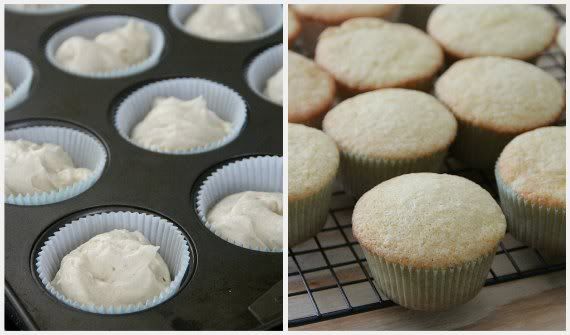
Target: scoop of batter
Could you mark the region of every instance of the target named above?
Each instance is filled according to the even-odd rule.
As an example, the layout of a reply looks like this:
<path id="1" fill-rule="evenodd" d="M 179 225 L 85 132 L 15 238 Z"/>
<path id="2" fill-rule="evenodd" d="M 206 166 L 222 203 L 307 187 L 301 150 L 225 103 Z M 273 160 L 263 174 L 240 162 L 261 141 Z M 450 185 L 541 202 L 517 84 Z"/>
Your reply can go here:
<path id="1" fill-rule="evenodd" d="M 150 51 L 150 35 L 146 30 L 143 23 L 133 20 L 129 20 L 125 26 L 106 32 L 100 34 L 93 40 L 79 36 L 74 36 L 64 41 L 59 47 L 56 52 L 55 57 L 59 64 L 70 71 L 82 73 L 97 73 L 123 69 L 140 62 L 148 58 Z"/>
<path id="2" fill-rule="evenodd" d="M 203 146 L 221 140 L 230 132 L 232 127 L 231 123 L 223 120 L 215 113 L 207 108 L 206 100 L 201 96 L 194 99 L 185 101 L 174 97 L 158 97 L 154 100 L 153 107 L 143 120 L 134 127 L 131 137 L 134 142 L 143 147 L 151 149 L 156 148 L 167 151 L 186 150 Z"/>
<path id="3" fill-rule="evenodd" d="M 20 139 L 16 141 L 5 140 L 5 195 L 32 194 L 46 192 L 56 191 L 74 184 L 87 178 L 93 172 L 85 168 L 76 168 L 69 154 L 63 150 L 61 146 L 49 143 L 39 144 Z"/>
<path id="4" fill-rule="evenodd" d="M 266 85 L 264 92 L 265 96 L 269 98 L 272 101 L 278 104 L 282 104 L 283 98 L 283 74 L 282 68 L 268 79 Z"/>
<path id="5" fill-rule="evenodd" d="M 207 220 L 214 230 L 224 237 L 242 243 L 245 247 L 265 249 L 278 249 L 282 248 L 283 225 L 283 214 L 282 193 L 272 192 L 263 192 L 247 191 L 230 195 L 224 198 L 215 205 L 207 214 Z"/>
<path id="6" fill-rule="evenodd" d="M 264 26 L 263 20 L 253 5 L 206 4 L 208 5 L 200 5 L 193 14 L 188 17 L 185 23 L 185 28 L 190 32 L 203 37 L 218 40 L 243 40 L 255 37 L 264 31 Z"/>
<path id="7" fill-rule="evenodd" d="M 60 267 L 55 277 L 51 283 L 55 289 L 71 300 L 84 304 L 100 306 L 121 306 L 142 303 L 158 295 L 169 286 L 171 281 L 168 267 L 158 252 L 160 246 L 154 246 L 138 231 L 131 232 L 121 229 L 97 235 L 69 253 L 62 259 Z"/>

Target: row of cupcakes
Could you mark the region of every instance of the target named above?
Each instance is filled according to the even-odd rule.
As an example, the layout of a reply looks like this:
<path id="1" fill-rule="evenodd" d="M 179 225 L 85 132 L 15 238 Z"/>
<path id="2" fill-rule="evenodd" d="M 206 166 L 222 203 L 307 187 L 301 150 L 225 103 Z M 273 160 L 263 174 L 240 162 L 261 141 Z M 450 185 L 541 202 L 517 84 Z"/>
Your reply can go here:
<path id="1" fill-rule="evenodd" d="M 496 251 L 507 230 L 518 240 L 550 257 L 565 256 L 566 215 L 565 202 L 566 182 L 565 127 L 543 127 L 518 135 L 503 150 L 496 164 L 495 173 L 501 205 L 482 187 L 463 177 L 437 173 L 444 155 L 416 161 L 398 162 L 382 161 L 371 157 L 358 159 L 343 154 L 344 147 L 325 132 L 299 124 L 289 124 L 289 166 L 288 203 L 289 247 L 293 247 L 320 232 L 328 217 L 332 186 L 338 171 L 346 190 L 361 192 L 352 215 L 353 234 L 363 249 L 368 264 L 379 290 L 401 305 L 412 309 L 427 310 L 439 310 L 467 302 L 479 292 L 487 276 Z M 410 131 L 421 132 L 426 145 L 432 145 L 437 138 L 419 128 L 409 127 Z M 347 132 L 358 131 L 350 128 L 350 123 L 342 123 Z M 387 139 L 386 148 L 395 143 Z M 444 120 L 454 120 L 449 115 Z"/>
<path id="2" fill-rule="evenodd" d="M 91 78 L 114 78 L 138 73 L 158 64 L 164 43 L 164 38 L 154 38 L 161 34 L 159 28 L 147 22 L 148 28 L 143 27 L 142 20 L 121 16 L 108 16 L 86 19 L 55 34 L 48 42 L 46 48 L 47 58 L 60 69 Z M 255 57 L 245 70 L 245 78 L 248 85 L 256 94 L 264 99 L 279 105 L 282 105 L 282 44 L 265 50 Z M 28 97 L 34 76 L 34 68 L 30 61 L 23 55 L 13 51 L 5 51 L 5 106 L 6 110 L 10 110 L 22 102 Z M 87 36 L 97 31 L 97 38 L 104 42 L 103 53 L 94 50 L 92 43 L 77 36 Z M 153 37 L 149 40 L 142 36 L 136 36 L 140 29 L 153 31 Z M 149 56 L 145 46 L 140 47 L 139 42 L 144 43 L 150 43 L 151 51 Z M 125 65 L 125 69 L 114 69 L 116 65 Z M 134 65 L 126 65 L 133 59 Z"/>
<path id="3" fill-rule="evenodd" d="M 427 32 L 444 50 L 448 59 L 453 60 L 484 56 L 497 56 L 530 61 L 534 60 L 550 47 L 555 40 L 561 49 L 565 50 L 564 36 L 565 24 L 559 30 L 553 16 L 540 5 L 453 5 L 438 5 L 430 14 L 427 24 Z M 315 51 L 317 41 L 321 33 L 328 28 L 342 25 L 347 21 L 358 18 L 377 18 L 394 22 L 398 20 L 403 6 L 391 4 L 364 4 L 360 5 L 324 4 L 296 4 L 288 7 L 288 31 L 289 45 L 301 48 L 305 54 L 312 55 Z M 493 22 L 501 22 L 501 25 L 489 24 Z"/>
<path id="4" fill-rule="evenodd" d="M 48 292 L 65 304 L 84 311 L 103 314 L 120 314 L 131 313 L 154 307 L 174 296 L 190 273 L 195 262 L 191 244 L 182 229 L 166 218 L 147 212 L 126 209 L 122 210 L 101 210 L 88 215 L 73 216 L 44 241 L 35 257 L 35 267 L 38 277 Z M 235 160 L 223 164 L 204 178 L 195 198 L 196 213 L 206 227 L 221 239 L 243 248 L 264 252 L 277 253 L 282 251 L 283 206 L 282 201 L 282 158 L 275 156 L 254 156 Z M 44 130 L 61 131 L 66 128 L 44 127 Z"/>
<path id="5" fill-rule="evenodd" d="M 267 4 L 250 5 L 226 4 L 177 4 L 168 6 L 168 15 L 173 25 L 185 33 L 203 39 L 220 42 L 244 42 L 262 39 L 275 33 L 282 28 L 282 6 Z M 35 15 L 51 15 L 64 13 L 84 6 L 82 5 L 46 4 L 10 4 L 6 6 L 7 10 L 18 14 Z"/>

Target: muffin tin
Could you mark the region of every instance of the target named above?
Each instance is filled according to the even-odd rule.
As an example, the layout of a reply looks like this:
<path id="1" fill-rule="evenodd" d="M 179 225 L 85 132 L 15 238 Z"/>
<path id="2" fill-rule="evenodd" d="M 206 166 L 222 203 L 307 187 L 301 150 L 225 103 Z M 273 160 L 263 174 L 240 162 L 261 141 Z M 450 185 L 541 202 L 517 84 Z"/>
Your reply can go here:
<path id="1" fill-rule="evenodd" d="M 34 68 L 34 79 L 27 99 L 5 114 L 6 130 L 33 125 L 56 125 L 79 129 L 96 137 L 105 145 L 108 157 L 102 176 L 90 189 L 70 199 L 54 204 L 35 206 L 5 205 L 5 259 L 6 307 L 8 314 L 15 315 L 17 324 L 28 329 L 55 330 L 142 330 L 267 329 L 280 324 L 282 315 L 282 254 L 256 251 L 238 247 L 218 237 L 202 224 L 195 209 L 196 193 L 202 181 L 217 168 L 239 158 L 261 155 L 282 155 L 282 108 L 257 95 L 247 84 L 245 74 L 248 65 L 257 54 L 282 42 L 282 29 L 259 40 L 237 43 L 223 43 L 194 38 L 175 27 L 168 17 L 168 5 L 88 5 L 62 13 L 49 15 L 25 15 L 5 11 L 6 49 L 22 53 L 30 59 Z M 34 263 L 39 249 L 54 231 L 78 217 L 113 210 L 134 210 L 158 215 L 176 224 L 186 234 L 191 247 L 191 263 L 178 293 L 160 305 L 132 314 L 105 315 L 81 311 L 61 303 L 45 289 L 38 277 Z M 187 155 L 170 155 L 145 150 L 130 143 L 120 136 L 113 123 L 115 111 L 120 102 L 137 88 L 154 81 L 178 77 L 194 77 L 207 79 L 226 85 L 240 94 L 247 103 L 247 120 L 238 137 L 224 146 L 207 152 Z M 159 64 L 141 73 L 117 79 L 90 79 L 64 72 L 50 63 L 45 55 L 45 44 L 53 33 L 77 20 L 97 15 L 129 15 L 155 22 L 164 31 L 166 42 Z"/>

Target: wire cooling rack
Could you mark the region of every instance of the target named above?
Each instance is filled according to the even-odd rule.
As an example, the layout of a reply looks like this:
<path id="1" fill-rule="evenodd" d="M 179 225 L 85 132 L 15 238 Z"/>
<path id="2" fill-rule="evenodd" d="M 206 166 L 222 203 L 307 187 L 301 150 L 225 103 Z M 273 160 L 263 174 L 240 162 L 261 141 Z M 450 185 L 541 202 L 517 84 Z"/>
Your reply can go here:
<path id="1" fill-rule="evenodd" d="M 338 182 L 332 195 L 331 206 L 325 227 L 317 236 L 289 250 L 288 265 L 288 279 L 289 327 L 293 327 L 372 310 L 390 307 L 396 305 L 382 294 L 375 286 L 360 246 L 352 235 L 351 217 L 355 202 L 342 189 Z M 523 245 L 507 233 L 505 239 L 501 242 L 486 281 L 485 286 L 526 278 L 565 269 L 565 259 L 547 259 L 536 250 Z M 486 189 L 498 200 L 495 177 L 478 170 L 466 168 L 452 158 L 447 158 L 442 172 L 463 176 L 479 184 Z M 554 76 L 565 86 L 565 54 L 558 46 L 553 46 L 536 61 L 537 65 Z M 547 9 L 561 22 L 565 22 L 565 13 L 553 5 L 548 5 Z M 558 124 L 565 125 L 565 115 Z"/>

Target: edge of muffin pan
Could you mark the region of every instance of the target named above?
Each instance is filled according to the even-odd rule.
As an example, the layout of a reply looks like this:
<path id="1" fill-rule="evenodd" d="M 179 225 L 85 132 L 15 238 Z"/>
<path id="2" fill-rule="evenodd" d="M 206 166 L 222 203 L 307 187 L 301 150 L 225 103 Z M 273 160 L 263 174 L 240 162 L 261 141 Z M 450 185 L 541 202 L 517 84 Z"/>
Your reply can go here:
<path id="1" fill-rule="evenodd" d="M 158 5 L 162 11 L 157 15 L 134 7 L 128 9 L 124 6 L 99 5 L 95 6 L 86 6 L 53 16 L 41 15 L 44 21 L 35 28 L 43 30 L 29 37 L 38 40 L 32 45 L 12 41 L 10 49 L 23 54 L 34 53 L 30 59 L 35 73 L 27 99 L 6 114 L 5 126 L 7 130 L 39 125 L 60 126 L 81 131 L 101 142 L 108 156 L 100 178 L 79 196 L 45 206 L 7 206 L 6 215 L 36 219 L 41 211 L 54 211 L 35 227 L 28 227 L 23 230 L 39 230 L 38 236 L 30 236 L 32 249 L 26 251 L 33 279 L 42 291 L 65 308 L 77 312 L 83 311 L 67 305 L 49 293 L 39 278 L 35 263 L 37 255 L 43 244 L 57 230 L 75 218 L 99 212 L 117 209 L 147 213 L 163 218 L 172 223 L 181 231 L 188 242 L 191 255 L 190 264 L 177 292 L 165 301 L 175 300 L 193 279 L 204 281 L 206 275 L 198 275 L 199 252 L 208 252 L 207 248 L 219 248 L 223 242 L 225 251 L 243 249 L 235 259 L 248 259 L 249 255 L 266 255 L 272 257 L 266 264 L 267 269 L 254 276 L 267 280 L 273 266 L 281 262 L 279 253 L 252 250 L 235 245 L 219 237 L 204 225 L 196 210 L 196 195 L 204 180 L 216 169 L 232 161 L 254 156 L 283 156 L 277 143 L 266 142 L 272 137 L 265 134 L 255 142 L 251 136 L 266 129 L 258 128 L 270 117 L 282 124 L 282 114 L 275 115 L 267 108 L 282 108 L 257 94 L 246 80 L 246 73 L 253 59 L 266 50 L 279 44 L 277 31 L 256 41 L 246 41 L 245 50 L 238 50 L 233 68 L 228 69 L 226 73 L 236 73 L 233 77 L 223 74 L 211 77 L 198 75 L 207 72 L 202 69 L 192 71 L 192 61 L 185 75 L 170 65 L 181 59 L 171 52 L 174 48 L 173 40 L 181 38 L 182 34 L 170 21 L 168 15 L 168 6 Z M 146 85 L 163 80 L 183 77 L 205 79 L 225 86 L 236 92 L 243 100 L 248 114 L 235 139 L 229 143 L 232 148 L 222 147 L 189 157 L 159 154 L 133 145 L 120 136 L 113 122 L 118 108 L 125 98 Z M 120 78 L 112 78 L 104 81 L 75 75 L 62 70 L 47 59 L 45 52 L 48 41 L 56 32 L 91 16 L 132 16 L 138 18 L 143 18 L 157 25 L 164 33 L 166 42 L 158 64 L 140 73 Z M 184 199 L 189 208 L 176 208 L 172 211 L 165 210 L 168 199 L 163 198 L 155 207 L 143 196 L 124 195 L 105 199 L 105 194 L 109 195 L 109 189 L 121 174 L 121 167 L 127 164 L 119 163 L 123 155 L 137 162 L 153 161 L 151 165 L 137 169 L 154 168 L 159 161 L 164 160 L 164 165 L 177 164 L 175 170 L 182 171 L 182 165 L 195 172 L 180 179 L 181 188 L 186 190 Z M 85 83 L 81 90 L 88 90 L 96 85 L 103 87 L 100 93 L 100 114 L 94 114 L 95 105 L 88 105 L 82 113 L 73 110 L 90 101 L 98 101 L 92 98 L 68 104 L 73 98 L 60 99 L 42 106 L 41 100 L 57 92 L 49 87 L 50 78 L 58 84 L 71 85 Z M 212 41 L 199 42 L 197 38 L 183 34 L 188 39 L 182 44 L 187 46 L 196 41 L 199 45 L 196 49 L 217 51 Z M 242 312 L 267 289 L 250 288 L 244 292 L 250 295 L 251 301 L 241 304 L 244 309 L 233 309 Z M 17 305 L 25 306 L 39 297 L 22 300 L 14 286 L 10 285 Z M 43 326 L 60 325 L 56 320 L 49 321 L 44 314 Z M 70 111 L 62 113 L 53 112 L 58 108 L 63 108 L 67 103 Z M 251 124 L 251 115 L 259 115 L 259 120 Z M 30 288 L 27 281 L 22 285 L 16 285 L 21 289 Z M 224 297 L 219 303 L 230 301 L 237 298 Z M 121 327 L 119 323 L 111 323 L 105 327 Z M 158 182 L 166 180 L 170 176 L 159 176 Z M 20 230 L 14 224 L 7 232 Z M 101 199 L 90 204 L 89 197 Z M 250 325 L 258 325 L 252 315 Z M 281 277 L 281 264 L 275 280 Z M 26 15 L 25 20 L 34 19 L 33 15 Z M 241 42 L 230 44 L 237 49 Z M 206 328 L 215 321 L 204 322 Z M 201 271 L 212 271 L 211 265 Z M 206 232 L 195 229 L 202 225 Z M 169 323 L 161 327 L 175 328 Z M 216 323 L 219 327 L 232 325 Z M 209 243 L 211 239 L 224 241 Z M 194 158 L 198 167 L 192 167 Z M 163 302 L 148 310 L 162 306 Z M 107 83 L 114 88 L 104 88 Z M 239 276 L 238 280 L 243 280 L 246 276 Z M 21 276 L 28 277 L 24 270 Z M 178 201 L 172 205 L 180 207 Z M 170 63 L 164 63 L 170 56 Z M 17 265 L 15 260 L 10 267 Z M 102 314 L 86 313 L 95 316 Z M 198 64 L 205 61 L 197 59 Z M 252 132 L 252 125 L 257 131 Z"/>

